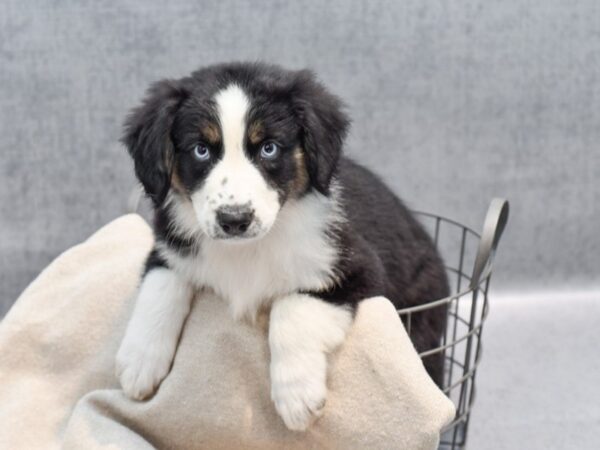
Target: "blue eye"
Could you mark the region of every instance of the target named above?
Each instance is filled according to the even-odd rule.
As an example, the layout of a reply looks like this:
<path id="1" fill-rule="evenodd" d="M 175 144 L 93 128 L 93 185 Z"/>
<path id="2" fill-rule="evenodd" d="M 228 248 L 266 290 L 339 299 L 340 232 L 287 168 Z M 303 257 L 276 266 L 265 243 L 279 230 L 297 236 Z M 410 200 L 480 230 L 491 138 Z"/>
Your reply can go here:
<path id="1" fill-rule="evenodd" d="M 278 145 L 272 142 L 267 142 L 262 145 L 260 152 L 261 158 L 271 160 L 276 158 L 279 154 L 280 153 L 280 149 Z"/>
<path id="2" fill-rule="evenodd" d="M 202 144 L 197 144 L 194 148 L 193 152 L 196 159 L 200 161 L 206 161 L 211 158 L 210 157 L 210 150 L 207 146 Z"/>

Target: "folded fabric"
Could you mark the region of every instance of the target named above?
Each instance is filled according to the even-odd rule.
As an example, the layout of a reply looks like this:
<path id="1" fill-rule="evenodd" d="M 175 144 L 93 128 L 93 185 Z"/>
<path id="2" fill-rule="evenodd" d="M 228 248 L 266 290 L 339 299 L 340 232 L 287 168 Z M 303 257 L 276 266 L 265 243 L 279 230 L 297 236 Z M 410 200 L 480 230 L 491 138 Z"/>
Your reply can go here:
<path id="1" fill-rule="evenodd" d="M 146 402 L 131 401 L 122 394 L 114 374 L 114 358 L 131 311 L 144 260 L 152 245 L 152 232 L 140 216 L 127 214 L 104 227 L 85 242 L 63 253 L 27 288 L 0 325 L 0 448 L 10 449 L 245 449 L 437 449 L 440 429 L 454 418 L 454 406 L 428 377 L 390 301 L 380 297 L 362 302 L 344 346 L 331 357 L 327 401 L 322 417 L 303 433 L 287 431 L 270 400 L 266 317 L 256 325 L 233 321 L 223 300 L 208 292 L 198 294 L 184 329 L 171 371 L 154 397 Z"/>

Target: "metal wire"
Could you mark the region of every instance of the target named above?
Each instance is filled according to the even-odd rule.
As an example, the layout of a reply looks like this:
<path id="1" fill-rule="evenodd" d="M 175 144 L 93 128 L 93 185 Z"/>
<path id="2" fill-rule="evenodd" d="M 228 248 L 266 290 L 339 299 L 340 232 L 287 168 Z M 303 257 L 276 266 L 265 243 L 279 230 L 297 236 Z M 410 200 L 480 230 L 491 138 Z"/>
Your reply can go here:
<path id="1" fill-rule="evenodd" d="M 456 415 L 453 421 L 443 429 L 439 450 L 457 450 L 465 448 L 470 417 L 475 398 L 475 380 L 482 353 L 482 337 L 483 325 L 489 312 L 488 293 L 495 251 L 508 218 L 508 204 L 505 200 L 495 199 L 490 206 L 481 235 L 472 229 L 448 218 L 429 213 L 415 212 L 416 216 L 431 230 L 434 243 L 446 261 L 456 261 L 458 266 L 446 265 L 449 279 L 453 284 L 452 294 L 446 298 L 434 300 L 425 304 L 398 310 L 398 314 L 403 318 L 409 336 L 413 330 L 414 316 L 438 307 L 446 307 L 447 313 L 446 329 L 439 346 L 420 352 L 421 358 L 440 353 L 444 354 L 444 373 L 442 390 L 456 405 Z M 465 267 L 469 261 L 473 261 L 472 273 Z"/>

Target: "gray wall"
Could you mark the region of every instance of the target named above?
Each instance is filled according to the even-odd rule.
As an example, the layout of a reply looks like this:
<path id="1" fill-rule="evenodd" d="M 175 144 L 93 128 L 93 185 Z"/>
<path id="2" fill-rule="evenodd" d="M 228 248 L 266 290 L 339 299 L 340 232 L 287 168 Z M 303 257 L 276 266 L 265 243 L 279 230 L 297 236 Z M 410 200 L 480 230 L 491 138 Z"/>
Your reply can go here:
<path id="1" fill-rule="evenodd" d="M 82 239 L 124 210 L 126 196 L 133 183 L 132 166 L 118 140 L 120 125 L 127 109 L 138 101 L 148 83 L 159 78 L 183 76 L 200 65 L 236 59 L 262 59 L 295 68 L 310 67 L 347 102 L 354 124 L 347 151 L 380 173 L 412 207 L 441 213 L 479 228 L 489 199 L 497 195 L 511 199 L 512 217 L 500 252 L 494 284 L 497 289 L 557 289 L 595 284 L 600 263 L 599 225 L 600 121 L 600 4 L 595 0 L 421 1 L 275 1 L 271 2 L 223 1 L 95 1 L 3 0 L 0 18 L 0 302 L 8 306 L 25 286 L 55 255 Z"/>

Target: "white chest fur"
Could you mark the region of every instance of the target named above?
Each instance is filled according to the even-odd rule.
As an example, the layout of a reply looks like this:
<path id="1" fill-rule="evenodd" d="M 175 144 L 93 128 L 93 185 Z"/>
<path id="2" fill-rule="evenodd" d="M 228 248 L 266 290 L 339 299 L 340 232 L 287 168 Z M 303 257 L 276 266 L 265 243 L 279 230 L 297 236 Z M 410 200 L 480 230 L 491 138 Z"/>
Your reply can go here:
<path id="1" fill-rule="evenodd" d="M 253 318 L 261 307 L 279 296 L 302 290 L 321 289 L 331 285 L 335 276 L 334 270 L 337 257 L 337 250 L 326 232 L 342 220 L 335 200 L 316 194 L 309 194 L 301 199 L 287 202 L 280 211 L 273 227 L 266 236 L 258 240 L 247 242 L 232 242 L 203 239 L 196 254 L 184 256 L 161 246 L 162 253 L 171 267 L 181 276 L 197 287 L 210 287 L 229 302 L 232 314 L 236 318 L 246 317 Z"/>

